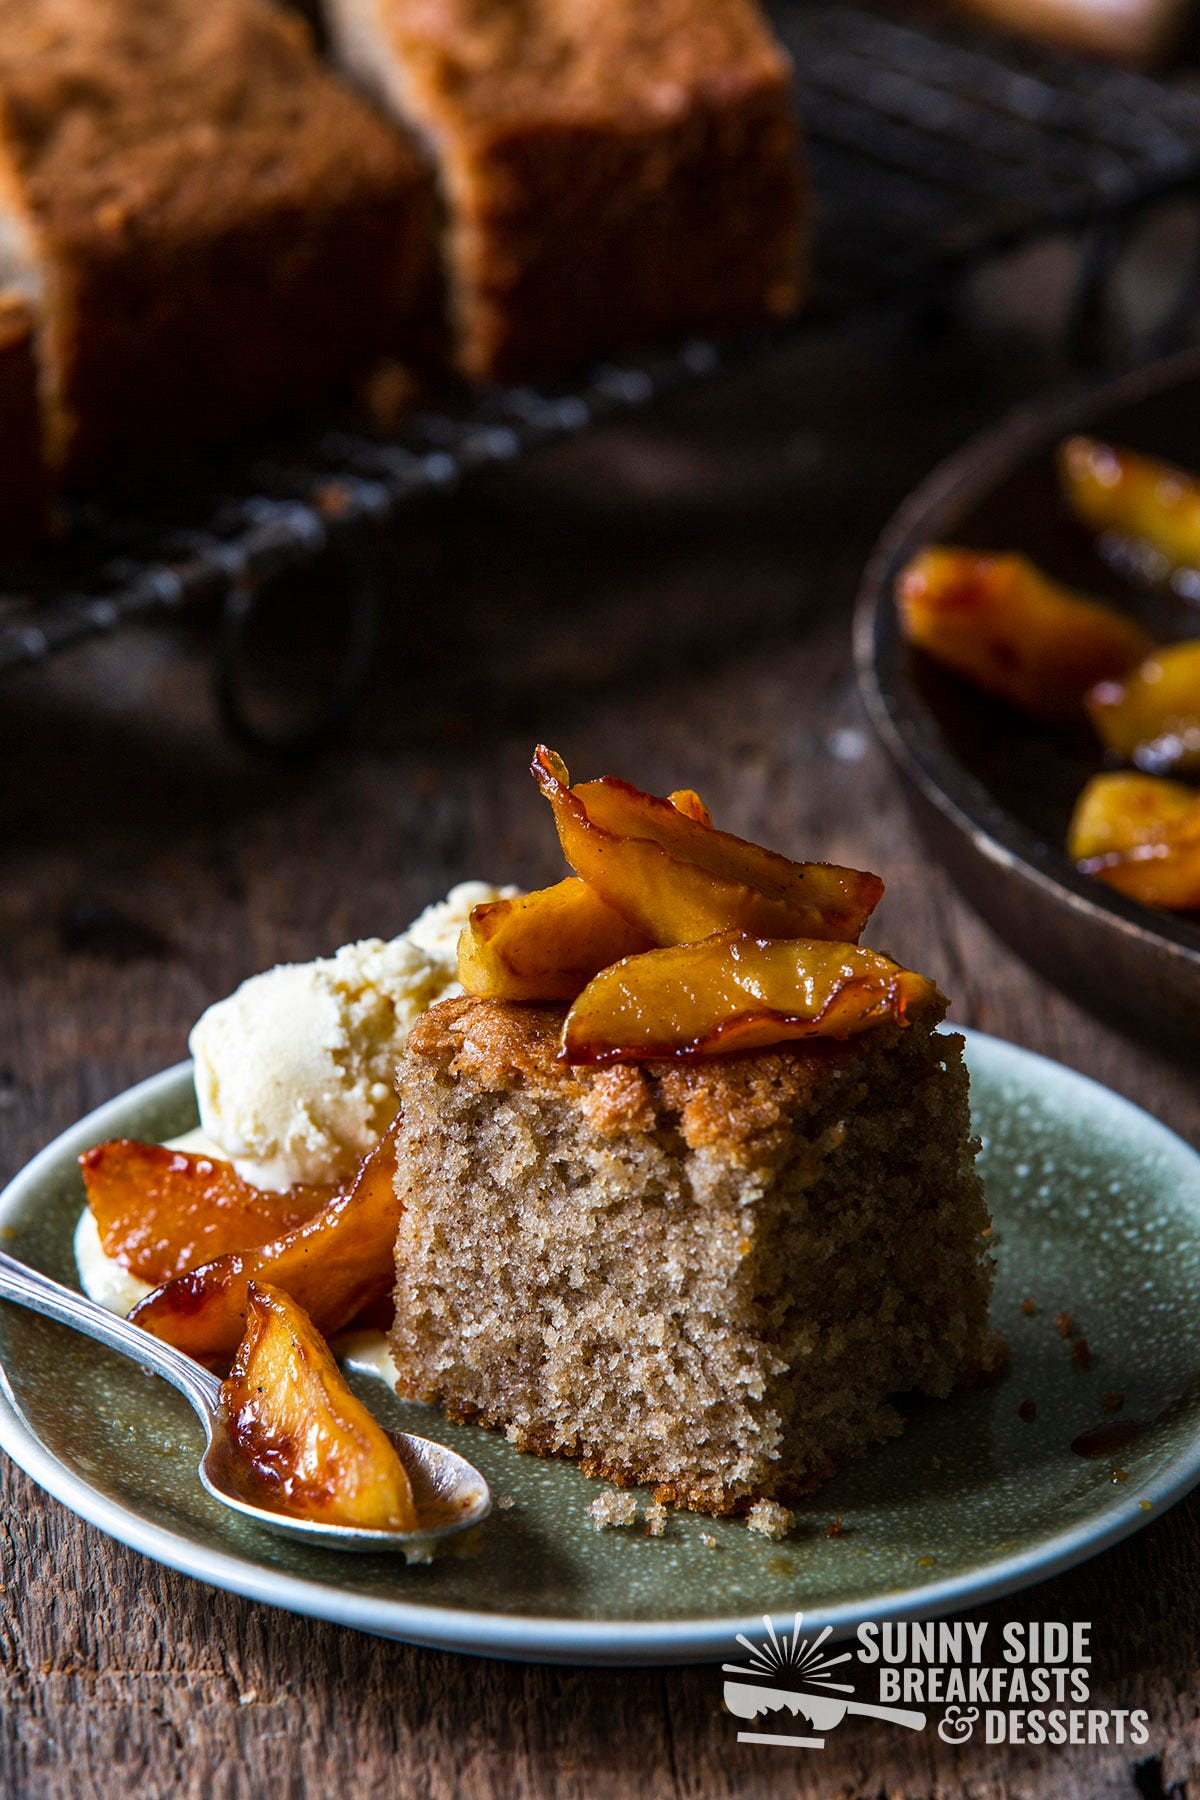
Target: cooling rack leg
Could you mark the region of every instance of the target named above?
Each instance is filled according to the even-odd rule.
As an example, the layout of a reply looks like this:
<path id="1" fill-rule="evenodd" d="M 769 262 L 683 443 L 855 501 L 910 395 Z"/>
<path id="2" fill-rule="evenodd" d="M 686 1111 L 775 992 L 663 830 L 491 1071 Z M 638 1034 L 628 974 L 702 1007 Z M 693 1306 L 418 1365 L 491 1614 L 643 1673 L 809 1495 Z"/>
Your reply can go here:
<path id="1" fill-rule="evenodd" d="M 238 582 L 224 599 L 215 649 L 214 688 L 219 715 L 235 740 L 255 754 L 285 759 L 309 754 L 324 746 L 343 728 L 362 697 L 372 669 L 379 624 L 379 579 L 370 547 L 328 551 L 309 569 L 285 572 L 266 580 Z"/>

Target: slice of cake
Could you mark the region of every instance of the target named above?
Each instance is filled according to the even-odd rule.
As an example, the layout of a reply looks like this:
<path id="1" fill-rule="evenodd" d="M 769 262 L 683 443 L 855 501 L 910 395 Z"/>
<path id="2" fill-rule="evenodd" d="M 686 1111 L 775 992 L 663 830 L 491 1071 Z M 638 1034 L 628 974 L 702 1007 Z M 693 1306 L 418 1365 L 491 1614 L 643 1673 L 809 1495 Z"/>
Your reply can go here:
<path id="1" fill-rule="evenodd" d="M 442 1404 L 451 1416 L 502 1428 L 524 1450 L 578 1458 L 589 1475 L 654 1485 L 658 1499 L 717 1514 L 802 1493 L 902 1426 L 892 1398 L 910 1389 L 938 1396 L 992 1368 L 998 1356 L 986 1322 L 991 1282 L 987 1208 L 974 1165 L 961 1039 L 933 1031 L 940 1009 L 842 1041 L 815 1038 L 739 1054 L 572 1068 L 558 1057 L 566 1009 L 467 997 L 441 1002 L 413 1027 L 399 1069 L 398 1195 L 405 1206 L 397 1244 L 396 1323 L 391 1343 L 402 1395 Z"/>
<path id="2" fill-rule="evenodd" d="M 265 0 L 0 0 L 0 280 L 19 286 L 37 315 L 47 443 L 52 461 L 90 481 L 156 462 L 165 448 L 233 435 L 246 424 L 303 411 L 382 352 L 404 347 L 408 319 L 425 304 L 435 255 L 434 200 L 428 176 L 413 147 L 320 64 L 303 21 Z"/>
<path id="3" fill-rule="evenodd" d="M 595 354 L 703 329 L 737 326 L 785 315 L 799 301 L 802 200 L 788 63 L 753 0 L 323 0 L 331 37 L 341 64 L 423 139 L 439 172 L 447 216 L 446 255 L 462 368 L 476 378 L 514 378 L 560 372 Z"/>

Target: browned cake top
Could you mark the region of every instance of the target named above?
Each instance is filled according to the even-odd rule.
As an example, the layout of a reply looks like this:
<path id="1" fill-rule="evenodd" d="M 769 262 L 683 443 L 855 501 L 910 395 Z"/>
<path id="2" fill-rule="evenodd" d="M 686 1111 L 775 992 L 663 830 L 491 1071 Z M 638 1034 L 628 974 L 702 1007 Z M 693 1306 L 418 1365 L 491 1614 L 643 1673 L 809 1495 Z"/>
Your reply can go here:
<path id="1" fill-rule="evenodd" d="M 842 1042 L 810 1040 L 736 1055 L 608 1066 L 602 1069 L 565 1065 L 557 1060 L 565 1009 L 463 996 L 435 1005 L 414 1024 L 407 1040 L 407 1053 L 446 1063 L 458 1079 L 485 1091 L 530 1087 L 577 1101 L 592 1128 L 602 1135 L 655 1129 L 669 1114 L 692 1149 L 710 1149 L 741 1161 L 749 1147 L 768 1155 L 815 1106 L 832 1080 L 858 1063 L 865 1068 L 881 1047 L 893 1044 L 898 1030 L 885 1028 Z"/>
<path id="2" fill-rule="evenodd" d="M 786 80 L 788 65 L 754 0 L 387 0 L 384 16 L 418 79 L 424 101 L 467 118 L 545 117 L 548 112 L 615 117 L 625 114 L 674 116 L 698 97 L 740 93 L 753 84 Z"/>
<path id="3" fill-rule="evenodd" d="M 33 208 L 61 234 L 84 236 L 179 220 L 199 234 L 228 215 L 245 216 L 261 205 L 327 203 L 368 183 L 418 178 L 418 161 L 409 146 L 319 64 L 305 23 L 268 0 L 0 0 L 0 129 Z"/>

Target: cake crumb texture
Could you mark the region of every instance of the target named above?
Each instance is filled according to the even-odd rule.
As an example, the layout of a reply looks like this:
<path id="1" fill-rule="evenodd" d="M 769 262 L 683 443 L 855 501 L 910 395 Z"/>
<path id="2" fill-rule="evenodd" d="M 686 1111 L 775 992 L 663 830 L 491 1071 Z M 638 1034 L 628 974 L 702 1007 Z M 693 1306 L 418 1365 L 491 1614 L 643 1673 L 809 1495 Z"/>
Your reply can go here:
<path id="1" fill-rule="evenodd" d="M 590 1476 L 653 1487 L 656 1502 L 723 1514 L 804 1494 L 902 1426 L 893 1397 L 912 1390 L 939 1396 L 997 1366 L 986 1317 L 992 1277 L 985 1198 L 974 1166 L 961 1038 L 914 1025 L 838 1043 L 811 1041 L 736 1057 L 575 1070 L 555 1061 L 563 1010 L 462 998 L 437 1005 L 413 1026 L 399 1071 L 398 1191 L 405 1207 L 398 1238 L 394 1355 L 402 1395 L 443 1405 L 452 1417 L 500 1427 L 522 1450 L 577 1458 Z"/>
<path id="2" fill-rule="evenodd" d="M 792 1511 L 776 1502 L 769 1500 L 758 1500 L 750 1508 L 746 1517 L 747 1529 L 776 1541 L 783 1540 L 795 1526 L 795 1518 Z"/>
<path id="3" fill-rule="evenodd" d="M 644 1510 L 645 1533 L 648 1537 L 661 1538 L 664 1534 L 669 1510 L 660 1502 L 656 1500 L 649 1501 Z"/>
<path id="4" fill-rule="evenodd" d="M 638 1511 L 637 1495 L 616 1489 L 606 1489 L 588 1508 L 596 1530 L 630 1526 L 635 1523 Z"/>

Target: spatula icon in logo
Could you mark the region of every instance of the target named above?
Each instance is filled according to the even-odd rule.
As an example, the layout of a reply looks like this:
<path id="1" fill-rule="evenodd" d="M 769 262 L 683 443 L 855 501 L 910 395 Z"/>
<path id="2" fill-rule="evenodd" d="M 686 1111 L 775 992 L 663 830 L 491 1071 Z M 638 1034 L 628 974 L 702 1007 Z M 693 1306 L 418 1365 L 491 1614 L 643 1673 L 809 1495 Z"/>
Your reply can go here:
<path id="1" fill-rule="evenodd" d="M 777 1633 L 769 1616 L 763 1616 L 767 1640 L 759 1646 L 740 1633 L 737 1640 L 749 1654 L 748 1665 L 723 1665 L 725 1673 L 755 1679 L 724 1682 L 724 1698 L 727 1709 L 740 1719 L 753 1720 L 761 1713 L 785 1709 L 802 1716 L 819 1733 L 831 1732 L 849 1714 L 879 1719 L 919 1731 L 927 1725 L 925 1713 L 854 1700 L 852 1685 L 836 1680 L 829 1671 L 853 1660 L 849 1651 L 835 1656 L 823 1655 L 823 1647 L 833 1628 L 827 1625 L 812 1642 L 802 1634 L 803 1614 L 797 1612 L 790 1632 Z M 802 1748 L 824 1748 L 825 1738 L 739 1731 L 738 1742 Z M 802 1683 L 804 1687 L 782 1686 L 783 1680 Z"/>

